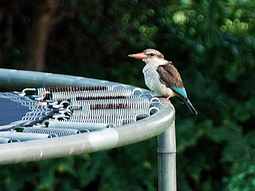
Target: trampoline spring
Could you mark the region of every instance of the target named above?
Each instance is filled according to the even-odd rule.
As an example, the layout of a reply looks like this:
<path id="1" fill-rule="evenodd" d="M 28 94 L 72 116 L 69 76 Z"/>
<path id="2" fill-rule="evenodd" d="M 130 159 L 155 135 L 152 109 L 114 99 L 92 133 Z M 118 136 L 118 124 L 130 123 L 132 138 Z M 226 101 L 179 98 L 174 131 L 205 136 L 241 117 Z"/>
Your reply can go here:
<path id="1" fill-rule="evenodd" d="M 123 109 L 143 109 L 144 107 L 143 103 L 136 103 L 138 104 L 131 103 L 127 103 L 123 102 L 125 103 L 103 103 L 91 104 L 90 106 L 90 110 L 107 110 L 116 109 L 114 110 Z"/>
<path id="2" fill-rule="evenodd" d="M 26 127 L 28 128 L 24 128 L 23 132 L 26 133 L 33 133 L 38 134 L 36 133 L 42 134 L 46 134 L 50 136 L 50 137 L 59 136 L 57 137 L 63 136 L 79 134 L 80 132 L 79 130 L 75 129 L 71 129 L 65 128 L 67 129 L 53 128 L 37 127 Z"/>
<path id="3" fill-rule="evenodd" d="M 114 96 L 112 95 L 104 96 L 106 95 L 101 95 L 99 96 L 79 96 L 75 98 L 75 101 L 87 101 L 98 100 L 113 99 L 123 99 L 127 98 L 127 96 L 119 95 Z"/>
<path id="4" fill-rule="evenodd" d="M 92 131 L 99 130 L 107 128 L 111 128 L 114 126 L 104 123 L 88 123 L 65 121 L 66 122 L 54 120 L 49 120 L 44 123 L 47 127 L 51 128 L 68 129 L 76 129 L 82 132 L 87 131 Z"/>
<path id="5" fill-rule="evenodd" d="M 63 100 L 63 99 L 75 97 L 75 95 L 83 93 L 84 94 L 86 94 L 86 92 L 95 91 L 106 91 L 110 89 L 108 86 L 65 86 L 61 87 L 56 87 L 42 88 L 41 87 L 39 91 L 41 96 L 46 92 L 50 92 L 51 95 L 53 100 Z"/>
<path id="6" fill-rule="evenodd" d="M 73 105 L 77 104 L 82 105 L 94 105 L 101 104 L 102 106 L 104 105 L 108 105 L 109 107 L 106 106 L 106 109 L 114 108 L 116 109 L 120 107 L 121 108 L 129 108 L 133 109 L 134 108 L 138 108 L 149 107 L 149 101 L 135 96 L 130 97 L 125 99 L 113 99 L 99 100 L 83 102 L 74 102 Z M 98 105 L 99 107 L 100 109 L 100 105 Z"/>
<path id="7" fill-rule="evenodd" d="M 58 101 L 65 100 L 72 100 L 72 102 L 77 101 L 91 101 L 95 100 L 96 101 L 100 100 L 117 99 L 124 99 L 132 96 L 134 97 L 138 97 L 142 94 L 142 90 L 138 88 L 131 88 L 127 89 L 127 88 L 121 86 L 117 86 L 113 87 L 109 86 L 107 90 L 98 88 L 90 88 L 88 87 L 90 86 L 82 88 L 78 87 L 74 87 L 54 88 L 50 88 L 48 89 L 42 88 L 37 92 L 40 92 L 40 94 L 44 94 L 41 92 L 50 91 L 51 91 L 53 101 L 60 100 Z M 85 89 L 87 90 L 91 90 L 89 91 L 81 91 Z"/>
<path id="8" fill-rule="evenodd" d="M 144 110 L 148 110 L 150 106 L 150 104 L 149 100 L 147 100 L 137 97 L 133 96 L 135 97 L 132 97 L 124 99 L 114 99 L 100 100 L 80 101 L 76 101 L 72 102 L 70 108 L 71 106 L 72 110 L 84 110 L 84 111 L 100 109 L 105 109 L 109 110 L 113 109 L 117 110 L 121 109 Z"/>
<path id="9" fill-rule="evenodd" d="M 89 85 L 85 86 L 64 86 L 50 87 L 44 88 L 47 90 L 51 92 L 63 92 L 74 91 L 72 92 L 79 91 L 85 91 L 102 90 L 108 90 L 108 87 L 107 86 L 97 85 L 91 86 L 93 85 Z"/>
<path id="10" fill-rule="evenodd" d="M 113 111 L 111 112 L 103 113 L 99 110 L 94 110 L 94 112 L 84 113 L 75 111 L 74 113 L 75 114 L 70 117 L 69 121 L 76 122 L 95 123 L 101 123 L 112 124 L 117 126 L 122 124 L 124 120 L 126 120 L 131 121 L 129 120 L 135 121 L 136 119 L 136 114 L 132 113 L 117 113 Z"/>
<path id="11" fill-rule="evenodd" d="M 108 99 L 112 97 L 124 98 L 132 95 L 132 90 L 130 89 L 123 89 L 125 88 L 120 89 L 112 90 L 111 86 L 104 86 L 108 88 L 107 89 L 103 89 L 100 85 L 98 89 L 96 85 L 94 88 L 92 88 L 88 86 L 86 90 L 86 87 L 82 88 L 78 87 L 74 88 L 75 87 L 68 87 L 64 89 L 56 89 L 55 91 L 51 91 L 52 96 L 52 100 L 63 100 L 67 99 L 76 100 L 84 100 L 103 99 Z M 43 90 L 39 90 L 40 94 L 43 94 L 42 91 Z"/>
<path id="12" fill-rule="evenodd" d="M 76 114 L 83 115 L 129 115 L 144 114 L 148 114 L 149 112 L 149 106 L 145 107 L 139 107 L 135 108 L 131 106 L 126 107 L 126 108 L 123 106 L 127 106 L 125 105 L 92 105 L 92 109 L 80 110 L 75 110 L 73 111 L 73 115 L 78 115 Z M 123 107 L 125 108 L 121 108 Z"/>
<path id="13" fill-rule="evenodd" d="M 149 114 L 149 109 L 144 112 L 142 112 L 138 110 L 120 110 L 116 110 L 112 109 L 113 110 L 94 110 L 87 112 L 79 111 L 75 111 L 74 110 L 73 115 L 70 116 L 70 118 L 75 117 L 79 118 L 80 117 L 87 117 L 100 118 L 104 116 L 122 117 L 135 116 L 141 114 Z"/>

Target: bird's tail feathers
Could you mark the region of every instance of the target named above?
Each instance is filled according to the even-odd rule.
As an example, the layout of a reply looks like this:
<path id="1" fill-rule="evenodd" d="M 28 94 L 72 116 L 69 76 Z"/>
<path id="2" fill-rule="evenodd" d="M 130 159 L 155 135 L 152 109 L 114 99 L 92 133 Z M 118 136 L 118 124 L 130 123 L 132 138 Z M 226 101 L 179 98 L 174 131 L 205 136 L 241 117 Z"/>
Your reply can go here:
<path id="1" fill-rule="evenodd" d="M 192 104 L 188 98 L 182 101 L 184 102 L 184 103 L 187 107 L 194 115 L 198 115 L 198 112 L 197 111 Z"/>

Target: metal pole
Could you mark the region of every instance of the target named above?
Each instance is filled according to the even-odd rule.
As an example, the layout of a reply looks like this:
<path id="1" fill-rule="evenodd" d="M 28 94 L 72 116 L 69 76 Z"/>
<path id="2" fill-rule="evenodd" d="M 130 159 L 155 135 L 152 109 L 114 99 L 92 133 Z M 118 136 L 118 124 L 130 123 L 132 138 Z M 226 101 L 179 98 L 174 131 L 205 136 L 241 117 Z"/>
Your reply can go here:
<path id="1" fill-rule="evenodd" d="M 161 191 L 175 191 L 177 190 L 176 173 L 176 148 L 175 127 L 175 122 L 171 123 L 169 128 L 162 134 L 159 136 L 158 141 L 158 177 L 158 190 Z"/>

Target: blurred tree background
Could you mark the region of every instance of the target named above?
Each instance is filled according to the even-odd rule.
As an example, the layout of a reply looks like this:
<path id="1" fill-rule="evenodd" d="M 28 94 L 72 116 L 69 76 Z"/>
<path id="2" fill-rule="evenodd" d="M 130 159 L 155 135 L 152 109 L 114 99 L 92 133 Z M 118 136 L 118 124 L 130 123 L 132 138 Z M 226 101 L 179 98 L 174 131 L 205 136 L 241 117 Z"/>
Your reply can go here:
<path id="1" fill-rule="evenodd" d="M 177 111 L 176 123 L 177 131 L 177 158 L 178 190 L 185 191 L 197 190 L 206 191 L 224 190 L 235 191 L 255 191 L 255 185 L 255 125 L 255 72 L 255 0 L 152 0 L 95 0 L 91 1 L 79 0 L 0 0 L 0 67 L 37 70 L 78 75 L 121 82 L 144 87 L 143 76 L 141 72 L 143 64 L 128 58 L 127 55 L 148 48 L 156 48 L 165 54 L 167 59 L 177 62 L 176 66 L 181 72 L 192 101 L 199 111 L 199 117 L 190 116 L 182 105 L 173 100 Z M 156 139 L 143 143 L 99 153 L 23 164 L 2 166 L 0 173 L 1 177 L 0 184 L 1 190 L 28 190 L 49 191 L 56 190 L 67 191 L 71 190 L 110 191 L 114 190 L 131 191 L 148 191 L 156 190 L 157 180 Z"/>

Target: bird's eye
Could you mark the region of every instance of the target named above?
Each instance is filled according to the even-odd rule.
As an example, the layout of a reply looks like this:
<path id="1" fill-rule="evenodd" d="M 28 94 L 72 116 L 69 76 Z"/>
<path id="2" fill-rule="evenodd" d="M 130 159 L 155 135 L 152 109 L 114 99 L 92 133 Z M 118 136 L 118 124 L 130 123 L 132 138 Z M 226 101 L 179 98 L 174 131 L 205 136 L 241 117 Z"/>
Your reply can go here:
<path id="1" fill-rule="evenodd" d="M 154 56 L 154 53 L 150 53 L 149 56 Z"/>

